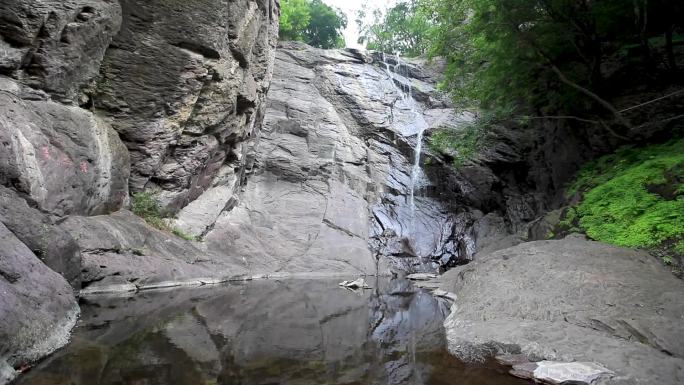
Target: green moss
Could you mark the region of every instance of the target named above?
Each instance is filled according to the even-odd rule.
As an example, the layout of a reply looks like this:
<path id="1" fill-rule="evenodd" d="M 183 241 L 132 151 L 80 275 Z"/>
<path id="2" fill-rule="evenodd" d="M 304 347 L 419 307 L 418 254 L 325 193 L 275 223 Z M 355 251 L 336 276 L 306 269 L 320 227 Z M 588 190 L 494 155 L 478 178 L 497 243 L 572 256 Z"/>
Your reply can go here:
<path id="1" fill-rule="evenodd" d="M 429 138 L 428 145 L 432 151 L 453 157 L 453 163 L 454 167 L 458 168 L 468 161 L 473 159 L 474 155 L 486 144 L 486 134 L 485 127 L 481 124 L 470 124 L 463 127 L 455 128 L 442 128 L 435 131 Z"/>
<path id="2" fill-rule="evenodd" d="M 177 228 L 170 225 L 167 219 L 172 217 L 171 213 L 167 210 L 161 207 L 161 206 L 155 197 L 155 193 L 150 191 L 145 191 L 134 194 L 132 198 L 132 209 L 133 213 L 145 220 L 147 223 L 156 228 L 163 231 L 169 232 L 183 239 L 190 241 L 199 241 L 200 237 L 190 235 Z"/>
<path id="3" fill-rule="evenodd" d="M 177 236 L 188 241 L 200 241 L 201 239 L 200 237 L 192 235 L 186 233 L 180 229 L 174 227 L 171 230 L 172 233 Z"/>
<path id="4" fill-rule="evenodd" d="M 676 252 L 681 254 L 684 255 L 684 239 L 683 241 L 679 241 L 679 242 L 675 244 L 674 249 Z"/>
<path id="5" fill-rule="evenodd" d="M 684 178 L 684 140 L 680 139 L 661 145 L 656 145 L 643 148 L 625 148 L 612 155 L 601 158 L 584 167 L 577 180 L 568 190 L 569 194 L 585 192 L 583 201 L 576 207 L 576 212 L 569 210 L 563 222 L 574 223 L 579 216 L 579 225 L 591 238 L 620 246 L 645 248 L 658 246 L 667 241 L 677 241 L 684 238 L 684 197 L 682 185 Z"/>

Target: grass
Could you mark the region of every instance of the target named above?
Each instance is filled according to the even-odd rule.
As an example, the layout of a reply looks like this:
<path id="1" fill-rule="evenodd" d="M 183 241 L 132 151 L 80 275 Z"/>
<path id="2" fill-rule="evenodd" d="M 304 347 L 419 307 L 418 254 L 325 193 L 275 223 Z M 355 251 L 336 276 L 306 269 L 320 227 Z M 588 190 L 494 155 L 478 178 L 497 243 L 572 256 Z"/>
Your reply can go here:
<path id="1" fill-rule="evenodd" d="M 168 219 L 173 217 L 171 212 L 161 207 L 161 206 L 154 196 L 154 192 L 146 191 L 134 193 L 132 200 L 132 209 L 133 213 L 140 217 L 152 226 L 160 230 L 168 232 L 188 241 L 200 241 L 200 237 L 194 236 L 186 233 L 180 229 L 169 224 Z"/>
<path id="2" fill-rule="evenodd" d="M 605 156 L 585 165 L 574 183 L 566 190 L 569 196 L 580 194 L 584 197 L 578 205 L 567 210 L 560 226 L 570 231 L 580 229 L 593 239 L 621 246 L 635 248 L 652 248 L 668 245 L 669 251 L 684 256 L 684 139 L 677 139 L 664 144 L 638 148 L 624 148 L 611 155 Z"/>

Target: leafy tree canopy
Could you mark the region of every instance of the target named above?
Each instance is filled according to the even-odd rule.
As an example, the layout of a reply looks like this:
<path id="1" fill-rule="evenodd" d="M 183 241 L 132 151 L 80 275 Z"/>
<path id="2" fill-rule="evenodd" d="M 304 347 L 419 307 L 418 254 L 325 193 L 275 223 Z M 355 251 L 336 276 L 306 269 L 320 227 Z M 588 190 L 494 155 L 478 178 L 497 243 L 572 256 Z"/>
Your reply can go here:
<path id="1" fill-rule="evenodd" d="M 646 69 L 662 64 L 674 71 L 678 68 L 671 49 L 684 22 L 683 5 L 678 0 L 404 0 L 384 13 L 376 11 L 374 23 L 362 26 L 363 38 L 371 49 L 415 55 L 427 52 L 432 56 L 443 56 L 448 62 L 444 86 L 458 101 L 510 116 L 511 112 L 524 106 L 539 113 L 561 111 L 568 114 L 595 110 L 622 126 L 630 125 L 608 101 L 610 88 L 606 82 L 611 60 L 618 56 L 637 58 Z"/>
<path id="2" fill-rule="evenodd" d="M 324 3 L 320 0 L 281 0 L 280 35 L 280 40 L 288 40 L 301 41 L 313 46 L 326 49 L 333 48 L 340 48 L 345 46 L 345 42 L 341 32 L 347 25 L 347 19 L 345 14 L 341 10 L 332 8 Z"/>
<path id="3" fill-rule="evenodd" d="M 399 53 L 405 56 L 413 57 L 427 53 L 430 43 L 431 16 L 426 12 L 427 8 L 419 0 L 409 0 L 398 4 L 384 12 L 377 8 L 372 11 L 373 23 L 365 24 L 368 9 L 363 9 L 358 13 L 356 22 L 359 26 L 361 34 L 358 43 L 365 43 L 368 49 L 391 53 Z"/>

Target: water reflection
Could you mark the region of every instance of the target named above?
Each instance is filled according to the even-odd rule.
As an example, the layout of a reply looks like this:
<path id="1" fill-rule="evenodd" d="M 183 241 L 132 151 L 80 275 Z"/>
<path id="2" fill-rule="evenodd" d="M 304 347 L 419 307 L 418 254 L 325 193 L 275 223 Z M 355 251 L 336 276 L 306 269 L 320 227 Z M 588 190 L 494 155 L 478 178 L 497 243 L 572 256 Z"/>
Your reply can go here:
<path id="1" fill-rule="evenodd" d="M 479 385 L 526 384 L 507 375 L 504 368 L 489 365 L 465 366 L 446 354 L 444 332 L 441 325 L 448 306 L 426 293 L 412 289 L 408 281 L 376 282 L 372 290 L 351 292 L 337 286 L 337 281 L 290 281 L 258 281 L 216 288 L 172 291 L 165 293 L 146 293 L 129 298 L 103 298 L 83 304 L 83 316 L 69 346 L 52 356 L 18 380 L 18 384 L 27 385 L 221 385 L 320 384 L 444 384 Z"/>

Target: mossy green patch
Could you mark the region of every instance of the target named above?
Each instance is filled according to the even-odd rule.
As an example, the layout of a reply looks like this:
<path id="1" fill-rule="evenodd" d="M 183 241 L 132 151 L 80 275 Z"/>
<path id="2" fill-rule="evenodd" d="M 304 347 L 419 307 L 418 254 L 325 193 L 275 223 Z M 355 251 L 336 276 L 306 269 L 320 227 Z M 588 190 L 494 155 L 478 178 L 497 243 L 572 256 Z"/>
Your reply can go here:
<path id="1" fill-rule="evenodd" d="M 475 155 L 486 144 L 486 132 L 485 127 L 481 124 L 471 124 L 457 128 L 442 128 L 435 131 L 429 138 L 428 145 L 432 151 L 453 157 L 453 163 L 454 167 L 459 168 L 466 162 L 472 159 Z"/>
<path id="2" fill-rule="evenodd" d="M 584 198 L 574 210 L 569 210 L 564 221 L 568 223 L 577 223 L 593 239 L 621 246 L 646 248 L 658 246 L 667 241 L 678 242 L 676 248 L 679 253 L 684 247 L 679 246 L 684 238 L 684 187 L 681 183 L 684 179 L 684 138 L 660 145 L 654 145 L 642 148 L 624 148 L 612 155 L 608 155 L 586 165 L 581 171 L 576 181 L 568 190 L 569 195 L 584 191 Z"/>
<path id="3" fill-rule="evenodd" d="M 132 209 L 133 213 L 145 220 L 147 223 L 156 228 L 163 231 L 169 232 L 183 239 L 190 241 L 200 241 L 199 237 L 188 234 L 177 228 L 172 226 L 168 223 L 167 219 L 172 217 L 171 213 L 162 207 L 156 199 L 153 192 L 149 191 L 145 191 L 143 192 L 135 193 L 132 198 Z"/>

